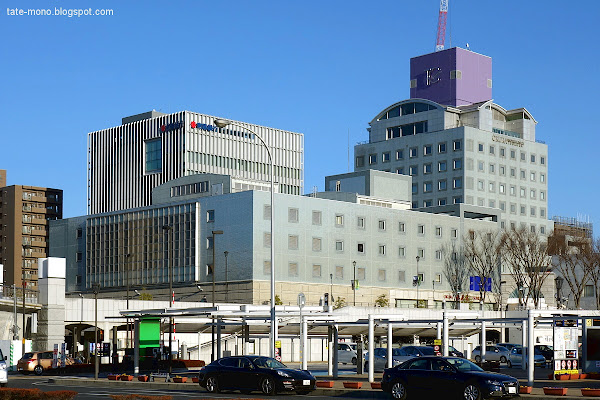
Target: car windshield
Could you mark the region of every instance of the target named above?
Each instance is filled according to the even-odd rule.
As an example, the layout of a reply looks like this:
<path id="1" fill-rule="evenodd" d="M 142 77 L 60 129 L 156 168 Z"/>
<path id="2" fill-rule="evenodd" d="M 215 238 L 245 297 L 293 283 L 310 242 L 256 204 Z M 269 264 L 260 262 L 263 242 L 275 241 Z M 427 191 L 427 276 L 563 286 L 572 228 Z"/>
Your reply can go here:
<path id="1" fill-rule="evenodd" d="M 284 364 L 274 359 L 266 357 L 259 357 L 252 360 L 257 367 L 262 368 L 276 369 L 281 368 L 288 368 Z"/>
<path id="2" fill-rule="evenodd" d="M 355 351 L 356 351 L 357 347 L 357 345 L 355 344 L 349 344 L 350 348 Z"/>
<path id="3" fill-rule="evenodd" d="M 505 347 L 501 346 L 497 346 L 498 350 L 502 352 L 506 352 L 509 350 Z"/>
<path id="4" fill-rule="evenodd" d="M 450 358 L 446 360 L 456 368 L 460 371 L 483 371 L 483 369 L 478 366 L 470 361 L 465 359 L 459 358 Z"/>
<path id="5" fill-rule="evenodd" d="M 393 348 L 392 351 L 392 355 L 395 356 L 400 356 L 405 355 L 403 351 L 402 352 L 400 348 Z"/>
<path id="6" fill-rule="evenodd" d="M 22 358 L 25 359 L 29 359 L 33 358 L 34 354 L 35 353 L 28 352 L 30 353 L 25 353 Z"/>

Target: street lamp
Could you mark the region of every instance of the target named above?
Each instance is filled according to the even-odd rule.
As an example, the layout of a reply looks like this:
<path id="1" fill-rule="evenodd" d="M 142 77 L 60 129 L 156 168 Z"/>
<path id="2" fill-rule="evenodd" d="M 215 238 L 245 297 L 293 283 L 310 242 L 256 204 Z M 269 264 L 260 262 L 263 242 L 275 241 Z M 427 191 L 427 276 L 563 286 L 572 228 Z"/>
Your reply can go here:
<path id="1" fill-rule="evenodd" d="M 353 295 L 353 305 L 355 308 L 356 304 L 356 261 L 353 261 L 353 272 L 354 272 L 352 285 Z"/>
<path id="2" fill-rule="evenodd" d="M 416 280 L 417 294 L 417 308 L 420 308 L 419 301 L 419 287 L 420 283 L 419 268 L 419 264 L 420 256 L 418 255 L 416 256 L 417 270 Z"/>
<path id="3" fill-rule="evenodd" d="M 98 340 L 98 315 L 97 311 L 98 307 L 97 304 L 98 296 L 100 285 L 97 283 L 93 284 L 93 288 L 95 307 L 94 305 L 95 310 L 95 314 L 94 337 L 94 355 L 95 353 L 94 362 L 94 379 L 97 380 L 99 373 L 99 358 L 98 349 L 99 345 Z"/>
<path id="4" fill-rule="evenodd" d="M 215 249 L 216 247 L 215 236 L 219 234 L 223 234 L 223 230 L 213 230 L 212 233 L 212 307 L 215 308 L 215 282 L 216 268 Z M 215 327 L 213 322 L 211 327 L 212 333 L 212 346 L 211 361 L 215 361 Z"/>
<path id="5" fill-rule="evenodd" d="M 330 273 L 330 303 L 333 307 L 334 298 L 333 300 L 333 275 L 334 274 Z"/>
<path id="6" fill-rule="evenodd" d="M 557 307 L 560 307 L 561 299 L 561 290 L 563 285 L 564 279 L 563 277 L 559 276 L 558 275 L 555 279 L 556 293 L 556 297 Z"/>
<path id="7" fill-rule="evenodd" d="M 167 255 L 166 260 L 168 265 L 169 285 L 169 304 L 170 308 L 173 307 L 174 294 L 173 291 L 173 273 L 172 262 L 169 262 L 169 253 L 168 249 L 169 239 L 169 232 L 171 232 L 173 228 L 169 225 L 163 225 L 162 228 L 164 232 L 167 236 Z M 169 381 L 172 373 L 172 342 L 173 322 L 173 318 L 169 316 L 169 339 L 168 368 L 168 376 L 167 380 Z"/>
<path id="8" fill-rule="evenodd" d="M 130 285 L 130 260 L 131 254 L 126 254 L 126 266 L 125 264 L 126 270 L 126 307 L 128 311 L 129 309 Z M 126 348 L 129 348 L 131 342 L 130 341 L 130 326 L 129 319 L 128 317 L 126 321 L 127 333 Z"/>
<path id="9" fill-rule="evenodd" d="M 270 286 L 271 296 L 271 306 L 270 349 L 270 356 L 274 358 L 275 356 L 275 342 L 277 339 L 277 325 L 275 303 L 275 266 L 274 225 L 274 162 L 271 150 L 260 135 L 245 126 L 242 125 L 235 122 L 223 119 L 215 119 L 214 124 L 220 128 L 224 128 L 230 125 L 236 126 L 251 132 L 254 136 L 258 138 L 267 151 L 270 164 L 271 196 L 270 200 L 271 204 L 270 238 L 271 256 L 271 278 Z"/>

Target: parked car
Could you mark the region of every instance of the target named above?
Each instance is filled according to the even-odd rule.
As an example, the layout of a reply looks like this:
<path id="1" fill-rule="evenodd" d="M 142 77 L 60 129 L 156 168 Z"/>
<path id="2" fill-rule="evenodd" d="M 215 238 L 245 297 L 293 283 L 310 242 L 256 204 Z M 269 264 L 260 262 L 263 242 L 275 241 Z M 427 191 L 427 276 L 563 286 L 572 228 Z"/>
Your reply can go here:
<path id="1" fill-rule="evenodd" d="M 46 351 L 42 352 L 26 352 L 23 356 L 17 363 L 17 370 L 23 374 L 27 374 L 33 372 L 37 375 L 41 375 L 46 370 L 52 369 L 53 355 L 53 351 Z M 66 357 L 65 361 L 66 365 L 71 365 L 75 363 L 74 359 L 71 357 Z M 60 363 L 61 356 L 59 353 L 58 358 Z"/>
<path id="2" fill-rule="evenodd" d="M 526 359 L 525 363 L 527 364 L 527 349 L 520 346 L 515 346 L 511 351 L 507 363 L 509 368 L 512 368 L 514 366 L 522 366 L 523 355 Z M 541 351 L 534 347 L 534 366 L 546 367 L 546 360 L 544 356 Z"/>
<path id="3" fill-rule="evenodd" d="M 464 358 L 464 354 L 452 346 L 448 346 L 448 355 L 453 357 L 457 357 Z M 442 346 L 440 346 L 440 352 L 442 352 Z M 428 347 L 432 347 L 433 349 L 433 345 Z"/>
<path id="4" fill-rule="evenodd" d="M 472 362 L 463 358 L 453 357 L 433 357 L 427 356 L 410 360 L 394 368 L 385 369 L 382 379 L 382 390 L 391 394 L 394 399 L 405 400 L 408 396 L 412 399 L 419 398 L 448 398 L 453 395 L 459 396 L 466 400 L 472 400 L 491 397 L 514 397 L 519 395 L 519 384 L 517 379 L 510 376 L 497 373 L 487 372 Z"/>
<path id="5" fill-rule="evenodd" d="M 498 361 L 502 363 L 506 363 L 508 359 L 510 353 L 508 349 L 504 347 L 495 345 L 486 345 L 485 361 Z M 472 352 L 471 356 L 477 363 L 481 363 L 481 347 L 477 346 Z"/>
<path id="6" fill-rule="evenodd" d="M 4 387 L 7 385 L 8 381 L 7 366 L 6 361 L 7 357 L 3 355 L 2 351 L 0 349 L 0 386 Z"/>
<path id="7" fill-rule="evenodd" d="M 554 356 L 554 351 L 552 346 L 546 345 L 534 345 L 535 349 L 540 351 L 546 360 L 546 362 L 550 362 L 553 360 Z"/>
<path id="8" fill-rule="evenodd" d="M 349 363 L 356 365 L 357 363 L 357 343 L 338 343 L 337 347 L 338 363 L 348 364 Z"/>
<path id="9" fill-rule="evenodd" d="M 378 372 L 382 371 L 386 368 L 387 364 L 387 348 L 375 348 L 373 352 L 375 356 L 374 359 L 374 370 Z M 392 351 L 392 366 L 396 366 L 409 359 L 413 358 L 415 356 L 409 356 L 404 352 L 400 351 L 403 349 L 395 348 Z M 364 356 L 364 370 L 367 372 L 370 355 L 367 351 Z"/>
<path id="10" fill-rule="evenodd" d="M 507 348 L 509 351 L 512 350 L 513 347 L 521 346 L 520 344 L 510 343 L 498 343 L 495 345 Z"/>
<path id="11" fill-rule="evenodd" d="M 260 391 L 266 395 L 272 395 L 278 392 L 294 391 L 300 394 L 307 394 L 315 389 L 316 379 L 309 371 L 289 368 L 282 363 L 269 357 L 249 355 L 245 356 L 225 357 L 214 361 L 199 371 L 199 384 L 211 393 L 217 393 L 223 390 L 239 390 L 243 393 L 249 393 L 253 391 Z"/>

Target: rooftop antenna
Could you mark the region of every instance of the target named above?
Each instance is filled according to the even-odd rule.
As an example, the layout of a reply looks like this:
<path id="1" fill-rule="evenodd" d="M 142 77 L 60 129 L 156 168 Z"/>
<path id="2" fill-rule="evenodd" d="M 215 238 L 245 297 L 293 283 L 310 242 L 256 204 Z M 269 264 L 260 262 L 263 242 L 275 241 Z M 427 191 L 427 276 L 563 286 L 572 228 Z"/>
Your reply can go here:
<path id="1" fill-rule="evenodd" d="M 440 0 L 440 6 L 438 18 L 437 37 L 435 52 L 439 51 L 444 50 L 445 38 L 446 24 L 448 8 L 448 4 L 449 0 Z"/>
<path id="2" fill-rule="evenodd" d="M 470 47 L 469 43 L 466 43 L 466 50 L 470 51 Z"/>
<path id="3" fill-rule="evenodd" d="M 350 132 L 348 127 L 348 152 L 347 156 L 348 164 L 348 172 L 350 172 Z"/>

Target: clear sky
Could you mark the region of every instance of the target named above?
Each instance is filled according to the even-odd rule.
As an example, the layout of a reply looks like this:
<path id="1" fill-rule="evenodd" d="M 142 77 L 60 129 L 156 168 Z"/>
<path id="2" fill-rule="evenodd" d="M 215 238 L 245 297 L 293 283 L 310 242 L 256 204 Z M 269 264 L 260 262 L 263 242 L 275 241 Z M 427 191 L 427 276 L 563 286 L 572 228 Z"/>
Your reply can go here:
<path id="1" fill-rule="evenodd" d="M 351 145 L 367 139 L 368 122 L 382 109 L 409 96 L 409 58 L 434 51 L 439 0 L 350 1 L 329 0 L 231 1 L 30 1 L 2 0 L 0 12 L 1 63 L 0 110 L 3 119 L 0 137 L 0 169 L 8 169 L 8 183 L 60 188 L 64 190 L 64 217 L 86 214 L 86 168 L 87 132 L 119 125 L 122 117 L 154 109 L 169 113 L 185 109 L 298 132 L 305 133 L 305 193 L 316 186 L 322 191 L 325 176 L 348 171 L 348 131 Z M 600 174 L 594 162 L 599 155 L 597 96 L 600 92 L 600 58 L 598 51 L 600 0 L 562 1 L 513 0 L 493 1 L 450 0 L 446 45 L 465 47 L 493 58 L 493 99 L 506 109 L 526 107 L 538 121 L 536 137 L 549 145 L 549 216 L 584 216 L 596 224 L 596 235 L 600 232 L 599 189 Z M 114 16 L 9 16 L 6 8 L 47 9 L 72 8 L 113 9 Z"/>

